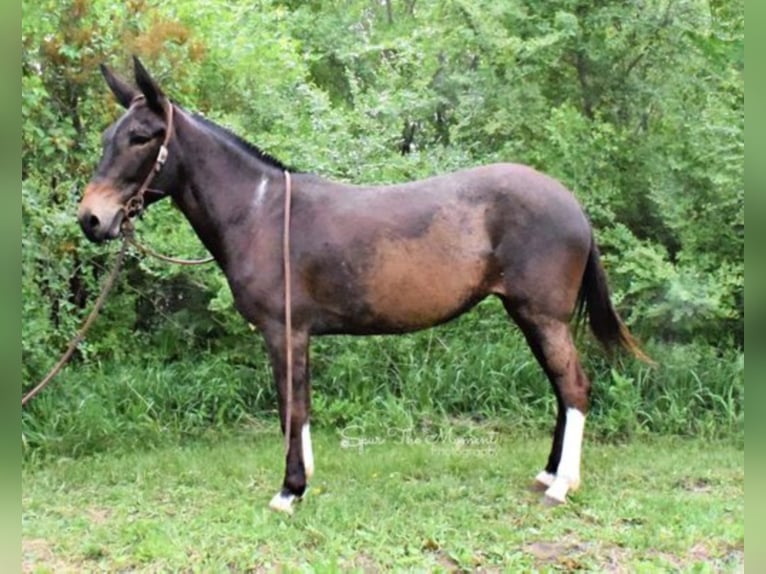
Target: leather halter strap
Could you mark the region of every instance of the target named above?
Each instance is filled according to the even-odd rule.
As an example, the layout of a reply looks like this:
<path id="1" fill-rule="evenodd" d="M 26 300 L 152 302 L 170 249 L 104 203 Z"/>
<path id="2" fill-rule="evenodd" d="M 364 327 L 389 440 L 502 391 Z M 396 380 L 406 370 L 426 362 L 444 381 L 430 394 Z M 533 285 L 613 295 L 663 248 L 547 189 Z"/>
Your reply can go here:
<path id="1" fill-rule="evenodd" d="M 168 148 L 173 132 L 174 116 L 172 103 L 167 99 L 163 99 L 163 108 L 165 112 L 166 125 L 165 136 L 159 149 L 153 166 L 141 185 L 137 193 L 128 200 L 123 207 L 125 214 L 125 221 L 129 221 L 133 217 L 138 215 L 144 210 L 144 196 L 154 178 L 162 169 L 167 161 L 168 153 Z M 139 95 L 132 101 L 131 106 L 138 101 L 145 99 L 145 96 Z"/>

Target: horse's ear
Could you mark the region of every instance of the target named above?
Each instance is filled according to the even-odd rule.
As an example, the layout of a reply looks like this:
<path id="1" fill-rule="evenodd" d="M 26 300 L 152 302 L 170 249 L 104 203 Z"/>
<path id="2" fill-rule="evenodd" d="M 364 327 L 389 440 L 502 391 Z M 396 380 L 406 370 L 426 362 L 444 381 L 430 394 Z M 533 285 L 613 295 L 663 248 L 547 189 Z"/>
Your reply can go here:
<path id="1" fill-rule="evenodd" d="M 159 113 L 163 113 L 163 102 L 165 95 L 137 57 L 134 54 L 133 59 L 134 63 L 135 79 L 138 86 L 145 97 L 148 106 Z"/>
<path id="2" fill-rule="evenodd" d="M 110 89 L 118 101 L 124 108 L 128 108 L 133 100 L 139 93 L 137 89 L 126 82 L 113 73 L 113 71 L 105 65 L 101 63 L 100 69 Z"/>

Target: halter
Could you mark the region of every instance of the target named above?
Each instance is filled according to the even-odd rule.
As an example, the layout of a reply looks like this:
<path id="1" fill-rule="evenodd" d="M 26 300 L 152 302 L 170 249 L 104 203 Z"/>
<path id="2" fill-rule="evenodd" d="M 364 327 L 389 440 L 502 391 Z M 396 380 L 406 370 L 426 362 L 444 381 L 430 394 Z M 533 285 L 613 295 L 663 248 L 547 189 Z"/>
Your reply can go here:
<path id="1" fill-rule="evenodd" d="M 144 209 L 144 196 L 152 181 L 161 170 L 167 161 L 168 153 L 168 147 L 173 131 L 173 106 L 168 99 L 165 99 L 163 104 L 166 120 L 166 131 L 164 139 L 158 151 L 153 167 L 139 188 L 138 192 L 128 200 L 122 208 L 125 214 L 125 222 L 129 222 L 131 218 L 140 215 Z M 139 100 L 145 99 L 144 95 L 137 95 L 131 103 L 131 106 Z"/>

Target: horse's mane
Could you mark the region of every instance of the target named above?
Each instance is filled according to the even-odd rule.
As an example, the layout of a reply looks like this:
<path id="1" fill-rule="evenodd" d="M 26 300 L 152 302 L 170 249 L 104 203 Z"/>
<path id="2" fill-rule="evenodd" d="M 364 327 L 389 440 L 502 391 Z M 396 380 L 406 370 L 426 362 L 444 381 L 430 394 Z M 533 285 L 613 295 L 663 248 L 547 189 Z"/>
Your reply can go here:
<path id="1" fill-rule="evenodd" d="M 295 173 L 299 171 L 287 165 L 280 160 L 228 129 L 212 121 L 197 113 L 192 113 L 194 119 L 229 142 L 233 144 L 239 149 L 276 168 L 284 171 L 285 170 Z"/>

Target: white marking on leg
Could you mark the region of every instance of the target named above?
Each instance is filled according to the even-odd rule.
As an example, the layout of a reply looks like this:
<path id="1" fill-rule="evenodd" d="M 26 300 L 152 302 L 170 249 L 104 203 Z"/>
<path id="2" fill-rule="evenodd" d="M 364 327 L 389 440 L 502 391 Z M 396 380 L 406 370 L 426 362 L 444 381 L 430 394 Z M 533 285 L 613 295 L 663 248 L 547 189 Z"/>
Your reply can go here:
<path id="1" fill-rule="evenodd" d="M 268 178 L 264 175 L 261 179 L 257 188 L 253 201 L 253 206 L 257 208 L 263 201 L 267 188 L 268 182 Z"/>
<path id="2" fill-rule="evenodd" d="M 551 486 L 555 479 L 555 475 L 544 470 L 539 472 L 535 478 L 535 481 L 547 487 Z"/>
<path id="3" fill-rule="evenodd" d="M 561 457 L 554 481 L 546 491 L 545 496 L 560 502 L 565 502 L 567 491 L 578 489 L 580 482 L 580 467 L 582 442 L 585 420 L 585 415 L 575 408 L 569 407 L 566 412 L 564 433 Z"/>
<path id="4" fill-rule="evenodd" d="M 303 424 L 301 436 L 302 456 L 305 470 L 306 480 L 310 479 L 314 472 L 314 460 L 311 440 L 310 427 L 310 423 L 307 422 Z"/>
<path id="5" fill-rule="evenodd" d="M 286 513 L 292 515 L 294 511 L 294 503 L 298 497 L 291 493 L 284 494 L 282 490 L 272 498 L 268 506 L 273 510 Z"/>

